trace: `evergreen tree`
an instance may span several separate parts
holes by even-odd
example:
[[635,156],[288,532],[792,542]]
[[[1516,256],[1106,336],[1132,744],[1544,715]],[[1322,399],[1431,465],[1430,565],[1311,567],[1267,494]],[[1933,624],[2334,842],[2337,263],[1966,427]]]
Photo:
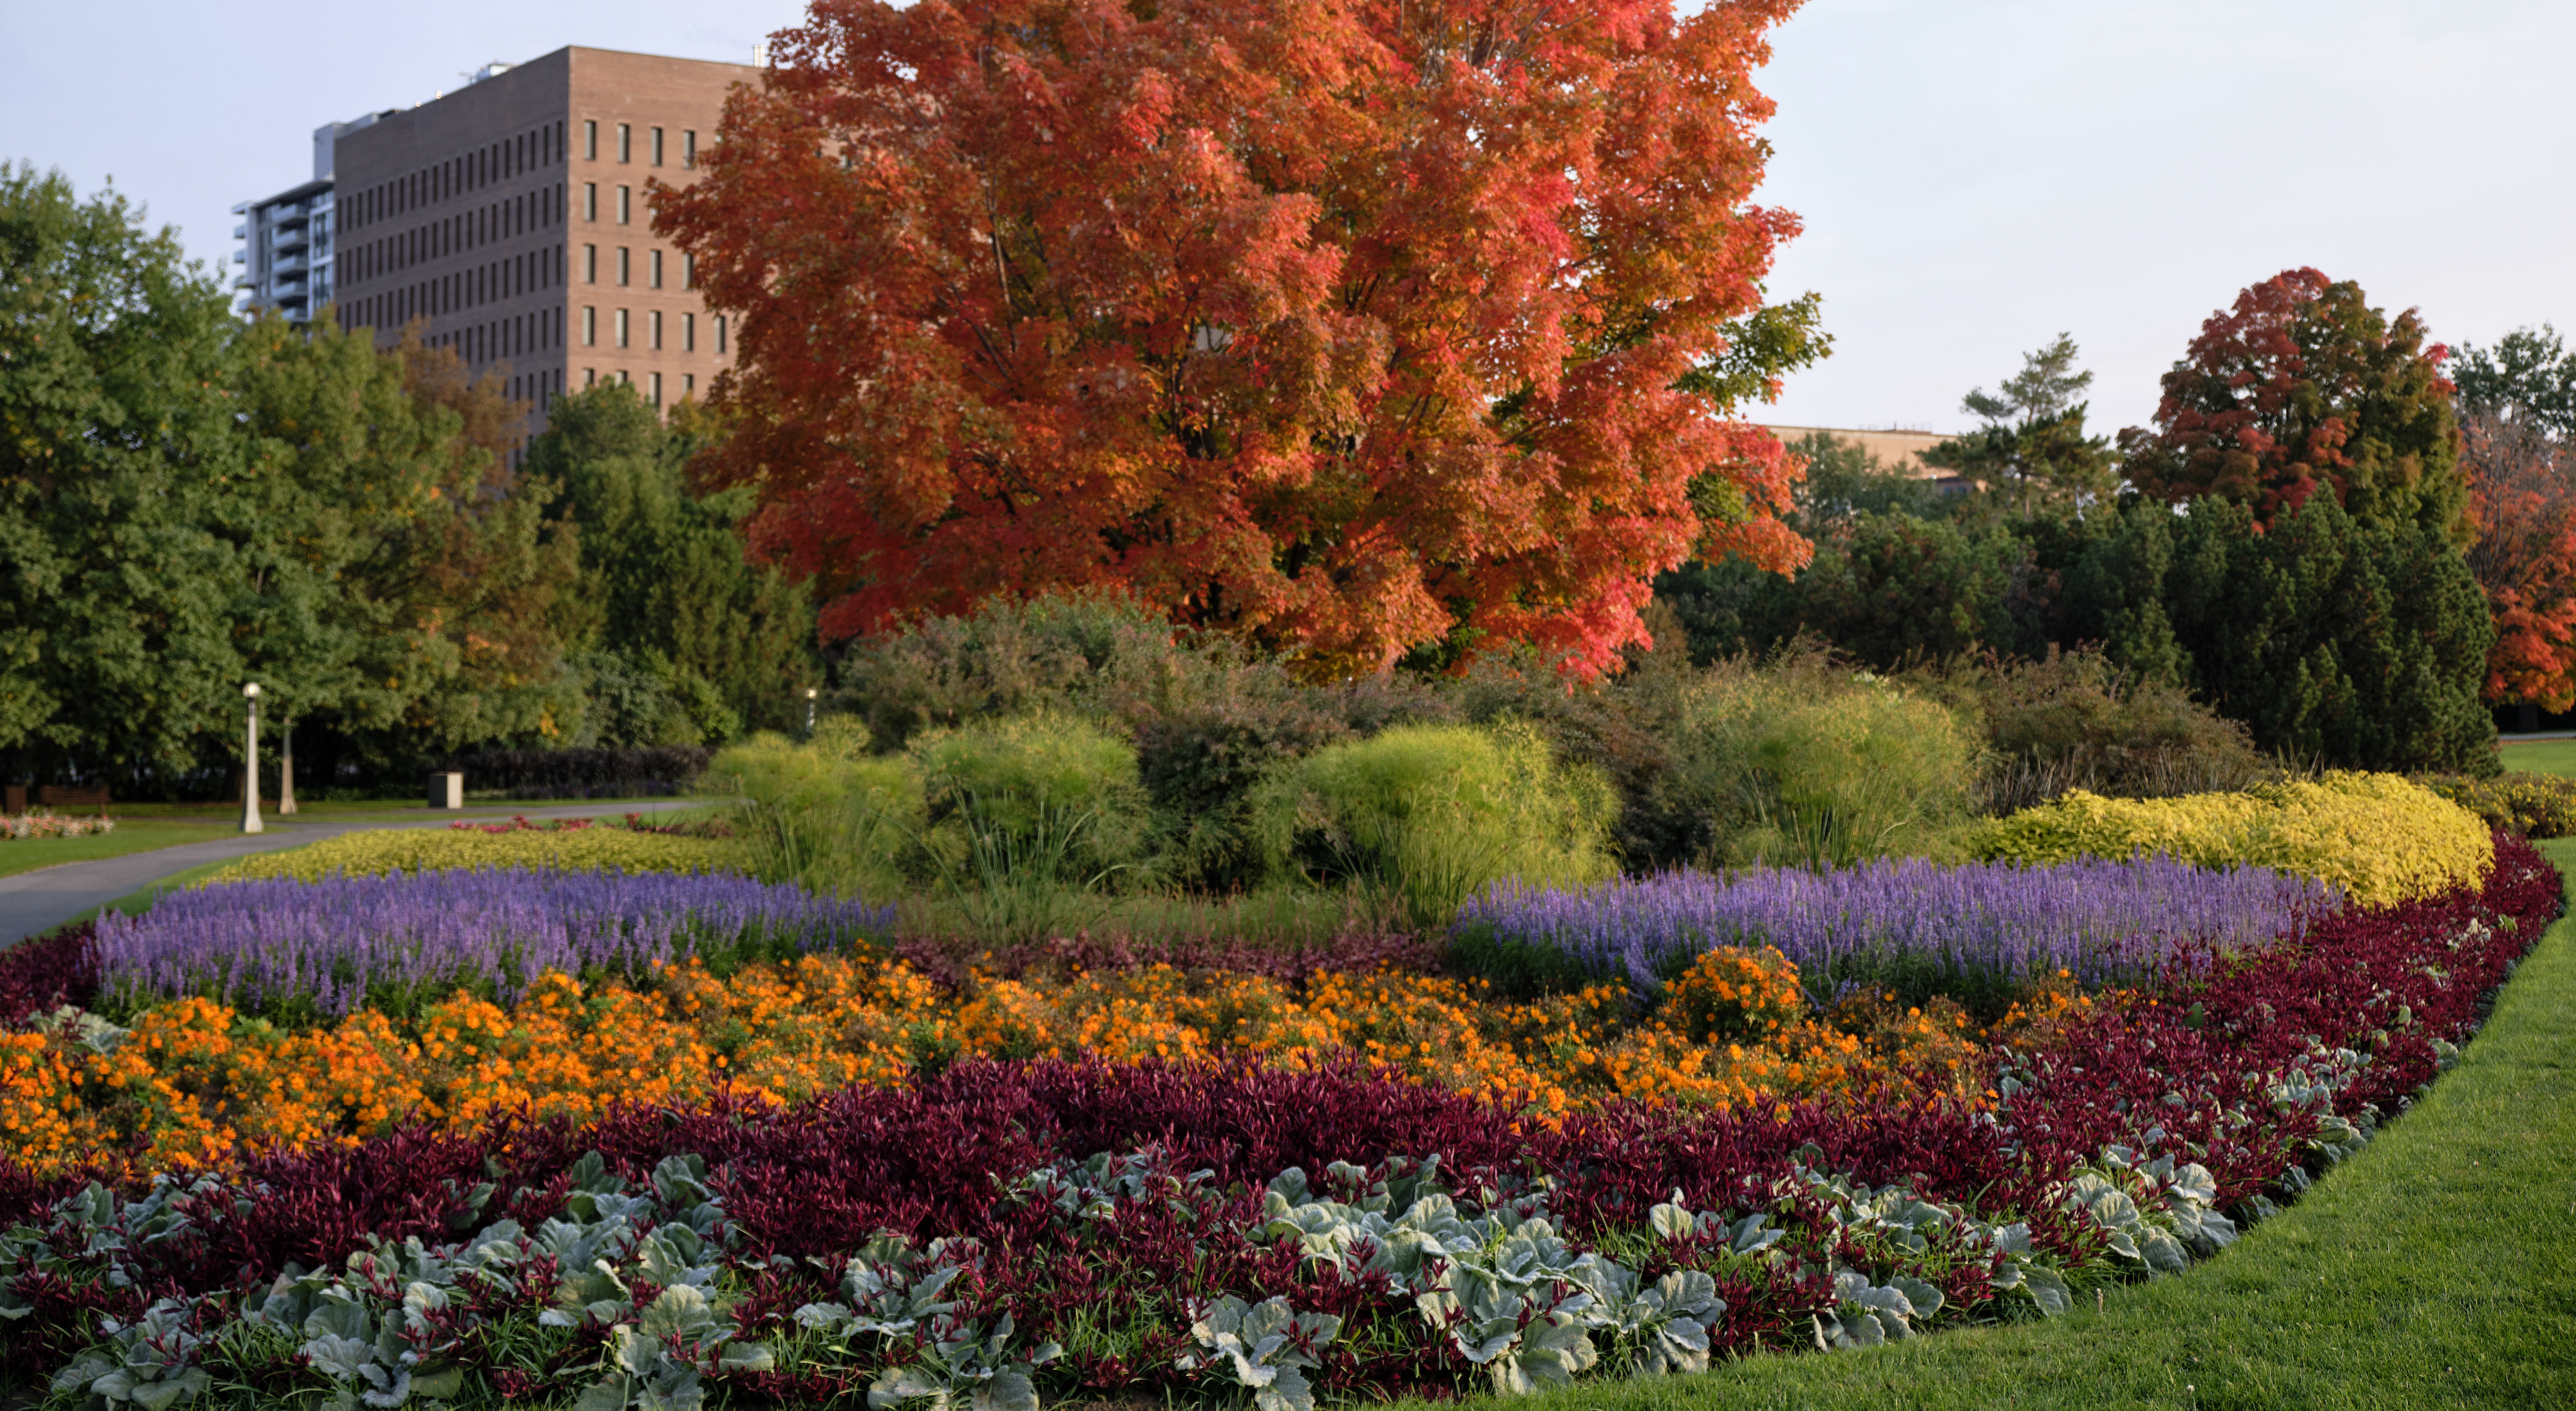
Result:
[[2103,641],[2111,659],[2154,679],[2173,673],[2222,713],[2245,723],[2262,748],[2335,765],[2394,770],[2492,768],[2493,725],[2479,697],[2493,631],[2483,595],[2459,552],[2435,525],[2361,522],[2326,495],[2258,527],[2250,506],[2212,499],[2196,500],[2183,515],[2153,504],[2132,506],[2073,574],[2064,629],[2073,640]]
[[2063,508],[2105,500],[2117,487],[2118,477],[2108,440],[2085,432],[2086,404],[2078,398],[2092,383],[2093,373],[2074,368],[2078,350],[2070,334],[2062,333],[2050,346],[2027,354],[2023,370],[1990,393],[1979,387],[1968,392],[1962,408],[1984,421],[1977,431],[1942,442],[1924,453],[1925,462],[1988,485],[2018,514],[2026,517],[2045,508]]

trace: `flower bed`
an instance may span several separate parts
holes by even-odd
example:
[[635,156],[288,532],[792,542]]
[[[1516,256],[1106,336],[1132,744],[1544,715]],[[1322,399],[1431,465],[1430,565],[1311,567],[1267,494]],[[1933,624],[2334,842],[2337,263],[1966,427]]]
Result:
[[15,839],[71,838],[112,833],[116,827],[115,819],[104,814],[93,817],[68,817],[55,814],[48,810],[32,810],[18,815],[0,814],[0,840]]
[[1968,997],[2011,995],[2062,971],[2089,987],[2134,983],[2187,950],[2243,949],[2301,929],[2338,900],[2324,885],[2253,868],[2218,871],[2159,858],[2119,862],[2082,858],[2045,867],[1994,864],[1948,867],[1919,860],[1885,861],[1828,873],[1769,868],[1731,876],[1676,872],[1573,891],[1497,887],[1461,910],[1452,956],[1517,990],[1621,978],[1647,993],[1713,946],[1776,946],[1788,956],[1812,990],[1828,997],[1848,983]]
[[209,877],[210,883],[289,878],[313,882],[335,873],[362,876],[473,868],[544,868],[556,870],[693,873],[743,871],[741,848],[730,840],[607,827],[541,828],[465,823],[447,828],[356,831],[292,850],[247,856]]
[[[635,981],[548,974],[510,1005],[470,992],[394,1010],[373,1006],[319,1027],[273,1023],[196,996],[143,1010],[124,1030],[103,1023],[29,1039],[0,1060],[0,1122],[22,1163],[54,1171],[128,1151],[140,1173],[174,1162],[224,1163],[260,1150],[371,1137],[410,1117],[453,1131],[511,1109],[588,1121],[621,1101],[694,1102],[730,1086],[783,1102],[859,1084],[891,1085],[971,1057],[1096,1059],[1126,1063],[1244,1057],[1303,1071],[1363,1060],[1398,1078],[1484,1095],[1548,1116],[1614,1099],[1681,1099],[1730,1107],[1807,1095],[1848,1103],[1924,1082],[1938,1068],[1964,1097],[1977,1089],[1962,1074],[1981,1049],[1956,1008],[1907,1015],[1884,1006],[1810,1017],[1791,968],[1777,957],[1717,951],[1677,983],[1662,1009],[1642,1016],[1611,986],[1525,1004],[1495,1001],[1482,984],[1432,975],[1319,971],[1299,980],[1155,964],[1046,982],[973,975],[962,990],[946,990],[902,962],[817,954],[786,964],[751,964],[722,979],[697,962],[649,969]],[[111,987],[132,945],[111,935],[97,946]]]
[[2480,885],[2315,919],[2304,936],[2090,1005],[2057,1005],[1983,1056],[1993,1095],[1977,1102],[1932,1089],[1730,1107],[1616,1101],[1556,1118],[1344,1063],[965,1061],[890,1087],[846,1087],[785,1106],[739,1088],[690,1104],[621,1106],[587,1122],[505,1115],[460,1131],[413,1125],[362,1141],[249,1155],[223,1177],[84,1194],[79,1173],[0,1167],[0,1308],[8,1366],[76,1390],[147,1382],[233,1404],[331,1388],[504,1397],[686,1398],[713,1382],[787,1401],[948,1394],[1025,1407],[1036,1396],[1239,1397],[1259,1383],[1277,1399],[1524,1387],[1587,1373],[1694,1371],[1716,1352],[1865,1344],[1962,1321],[2054,1312],[2090,1283],[2175,1270],[2297,1190],[2433,1077],[2558,904],[2559,878],[2525,844],[2503,838]]
[[486,868],[303,881],[288,878],[210,886],[172,894],[139,918],[108,912],[96,924],[97,947],[106,990],[119,1013],[195,993],[274,1018],[316,1014],[343,1018],[361,1007],[404,1013],[459,988],[511,1003],[541,974],[640,976],[654,966],[695,958],[728,970],[748,961],[892,940],[893,908],[833,900],[731,874],[583,872]]

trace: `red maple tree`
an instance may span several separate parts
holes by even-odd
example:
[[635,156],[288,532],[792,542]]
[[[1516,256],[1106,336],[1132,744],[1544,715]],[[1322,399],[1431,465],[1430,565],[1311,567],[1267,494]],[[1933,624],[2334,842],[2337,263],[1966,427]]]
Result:
[[2126,475],[2142,492],[2177,503],[2208,495],[2251,506],[2260,525],[2326,487],[2358,519],[2436,525],[2458,540],[2466,531],[2451,383],[2441,374],[2447,348],[2429,344],[2419,312],[2410,309],[2393,319],[2370,307],[2359,285],[2301,267],[2244,289],[2231,309],[2206,319],[2187,356],[2164,376],[2155,432],[2132,428],[2121,435]]
[[1577,671],[1603,670],[1639,640],[1650,576],[1697,553],[1794,568],[1808,547],[1779,522],[1796,469],[1776,440],[1676,381],[1720,356],[1796,217],[1749,203],[1768,152],[1755,130],[1772,109],[1750,78],[1794,0],[1722,0],[1681,19],[1666,0],[999,0],[816,0],[803,27],[776,36],[762,85],[736,91],[702,181],[658,196],[655,227],[693,255],[709,303],[739,313],[738,361],[712,392],[735,432],[701,473],[762,490],[754,543],[826,584],[825,634],[847,636],[995,596],[1114,586],[1191,623],[1245,633],[1326,672],[1374,669],[1426,644],[1534,643]]
[[2557,713],[2576,707],[2576,466],[2570,466],[2567,447],[2534,425],[2491,415],[2471,415],[2462,425],[2471,517],[2477,536],[2467,554],[2472,569],[2489,598],[2497,635],[2490,653],[2485,695],[2490,704],[2533,704]]

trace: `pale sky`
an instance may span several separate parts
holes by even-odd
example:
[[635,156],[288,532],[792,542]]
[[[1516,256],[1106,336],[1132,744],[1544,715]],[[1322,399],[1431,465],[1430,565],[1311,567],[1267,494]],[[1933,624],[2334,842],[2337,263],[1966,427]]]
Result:
[[[1779,101],[1767,202],[1801,212],[1808,233],[1782,253],[1773,292],[1819,291],[1838,348],[1761,419],[1812,426],[1961,428],[1960,396],[2017,370],[2021,353],[2069,330],[2097,375],[2092,421],[2106,431],[2149,418],[2159,377],[2206,317],[2247,284],[2301,264],[2360,281],[2376,304],[2423,309],[2437,339],[2486,343],[2522,324],[2576,324],[2576,2],[2533,0],[1814,0],[1782,30],[1763,86]],[[401,7],[272,0],[221,7],[142,0],[83,5],[0,2],[0,157],[65,169],[85,195],[110,175],[207,261],[230,259],[231,204],[288,188],[310,175],[310,130],[324,121],[424,101],[488,60],[525,60],[569,43],[747,63],[759,38],[802,14],[792,0],[622,0],[614,5],[484,0]]]

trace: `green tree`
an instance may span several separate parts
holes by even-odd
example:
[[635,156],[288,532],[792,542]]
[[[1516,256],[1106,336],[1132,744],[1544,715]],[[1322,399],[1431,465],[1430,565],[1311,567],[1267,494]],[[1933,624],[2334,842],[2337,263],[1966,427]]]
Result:
[[417,401],[405,384],[402,360],[377,353],[370,335],[343,333],[332,320],[299,329],[267,316],[236,335],[231,380],[246,445],[246,469],[211,506],[211,529],[230,546],[240,571],[226,612],[246,671],[263,684],[269,718],[360,732],[393,728],[428,694],[456,675],[459,651],[439,630],[438,605],[415,601],[422,520],[443,518],[456,501],[445,475],[460,422],[452,412]]
[[[620,695],[616,732],[657,731],[664,739],[635,742],[680,743],[683,716],[706,738],[725,738],[743,727],[801,724],[800,688],[820,681],[811,595],[778,568],[750,562],[742,532],[757,492],[748,486],[698,496],[685,481],[688,460],[720,433],[694,404],[684,403],[668,424],[628,386],[605,384],[560,398],[550,410],[549,428],[531,444],[525,470],[558,486],[557,512],[572,524],[581,549],[582,599],[591,615],[580,632],[595,677]],[[657,680],[681,714],[637,704]]]
[[2576,355],[2568,352],[2554,326],[2544,322],[2538,329],[2522,328],[2506,334],[2490,349],[2462,343],[2445,368],[2457,388],[2456,398],[2463,416],[2486,415],[2533,427],[2561,440],[2576,439]]
[[510,456],[528,426],[529,404],[507,396],[498,371],[473,379],[455,350],[428,346],[413,328],[390,353],[416,406],[451,416],[457,431],[446,442],[435,512],[415,519],[400,562],[406,601],[428,617],[455,651],[456,673],[438,690],[420,698],[398,728],[368,742],[376,758],[433,756],[488,742],[540,747],[567,744],[581,731],[584,702],[580,681],[565,661],[589,616],[581,588],[577,538],[566,521],[546,513],[557,494],[554,481],[511,469]]
[[199,737],[238,718],[243,667],[228,614],[244,580],[233,547],[211,530],[215,505],[248,469],[227,379],[232,322],[223,289],[199,267],[185,265],[173,231],[146,232],[140,211],[111,190],[81,202],[64,176],[0,165],[0,747],[17,777],[65,771],[119,779],[194,765]]
[[1963,400],[1964,410],[1981,418],[1984,425],[1969,434],[1941,442],[1923,454],[1924,462],[1999,489],[2017,513],[2027,516],[2044,507],[2080,506],[2107,498],[2116,488],[2119,479],[2108,439],[2086,434],[2087,404],[2078,398],[2092,383],[2093,373],[2074,368],[2079,349],[2069,333],[2061,333],[2048,347],[2026,354],[2023,371],[2002,382],[1995,393],[1973,388]]

